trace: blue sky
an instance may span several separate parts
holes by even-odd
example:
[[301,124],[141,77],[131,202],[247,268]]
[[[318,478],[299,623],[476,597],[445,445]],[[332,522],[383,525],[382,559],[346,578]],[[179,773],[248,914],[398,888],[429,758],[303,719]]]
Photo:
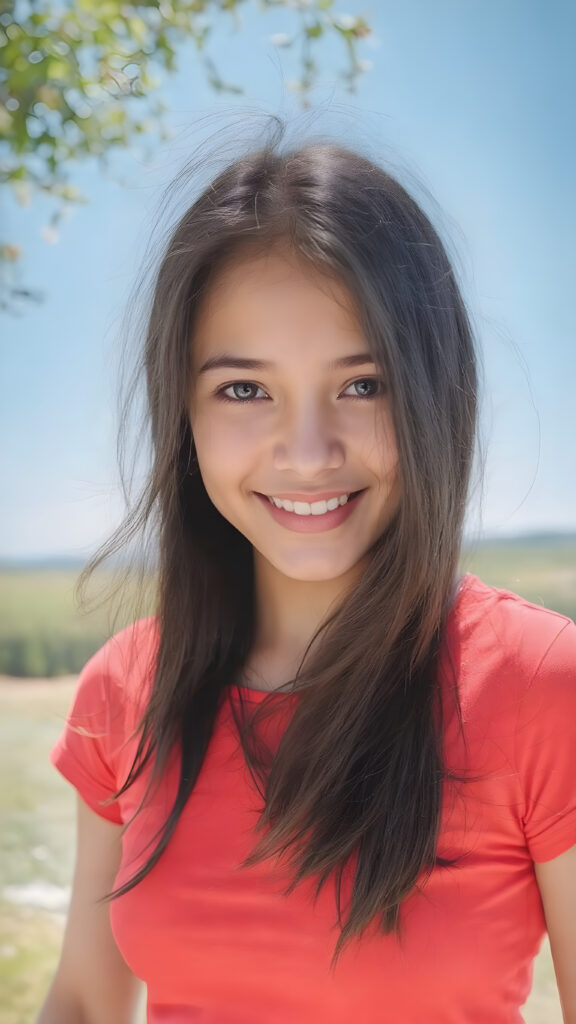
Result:
[[37,198],[25,209],[3,194],[4,236],[26,248],[25,281],[45,291],[44,303],[3,318],[0,356],[3,501],[0,510],[0,557],[87,556],[117,523],[122,512],[115,455],[117,371],[120,319],[137,273],[163,191],[202,138],[222,125],[258,134],[258,112],[287,115],[295,137],[319,130],[351,145],[356,141],[424,190],[416,195],[427,207],[453,255],[480,342],[484,365],[482,432],[486,462],[484,485],[472,493],[467,531],[474,536],[576,528],[576,469],[573,451],[576,432],[576,315],[574,310],[576,138],[573,131],[576,84],[573,48],[576,8],[559,0],[544,4],[522,0],[405,0],[401,3],[336,0],[335,10],[367,17],[375,37],[360,44],[359,56],[374,63],[353,96],[338,86],[337,72],[347,65],[344,49],[335,38],[317,55],[323,72],[313,100],[322,117],[309,122],[285,84],[297,71],[296,56],[272,46],[269,36],[293,28],[295,16],[284,10],[261,14],[252,2],[241,7],[243,30],[236,32],[231,18],[220,14],[207,48],[226,79],[244,86],[244,97],[216,96],[206,83],[193,44],[182,48],[179,74],[165,78],[162,88],[172,135],[147,165],[139,153],[119,154],[106,174],[93,164],[70,167],[71,179],[92,198],[64,221],[57,244],[47,244],[40,235],[53,206]]

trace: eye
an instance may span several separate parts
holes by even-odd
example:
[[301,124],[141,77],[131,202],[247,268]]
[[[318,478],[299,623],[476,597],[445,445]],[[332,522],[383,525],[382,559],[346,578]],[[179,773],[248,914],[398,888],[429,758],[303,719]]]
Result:
[[[224,385],[216,390],[215,395],[219,400],[230,402],[237,404],[247,404],[251,403],[255,400],[253,395],[247,394],[239,395],[235,392],[235,398],[225,392],[235,389],[254,389],[264,391],[261,387],[252,382],[244,381],[238,381],[230,384]],[[370,393],[350,395],[348,397],[354,400],[370,400],[384,394],[386,389],[384,380],[382,378],[370,377],[358,379],[346,386],[345,391],[352,387],[356,387],[359,385],[366,385],[373,389]]]
[[216,390],[215,394],[218,399],[225,401],[232,402],[236,404],[245,404],[253,400],[252,396],[248,395],[232,397],[225,393],[231,389],[239,388],[250,389],[250,388],[263,390],[253,383],[245,381],[241,381],[226,385]]
[[356,400],[361,399],[373,399],[385,393],[385,383],[382,378],[370,377],[368,378],[362,378],[351,383],[347,388],[354,387],[361,385],[367,385],[374,389],[371,393],[363,394],[350,395],[350,397]]

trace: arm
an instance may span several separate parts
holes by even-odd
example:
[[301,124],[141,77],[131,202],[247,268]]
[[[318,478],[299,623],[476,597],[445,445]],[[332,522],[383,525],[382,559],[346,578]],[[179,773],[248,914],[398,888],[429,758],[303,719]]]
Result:
[[96,900],[112,889],[120,861],[122,827],[96,814],[77,796],[77,857],[70,904],[60,960],[54,980],[35,1024],[133,1024],[144,984],[130,971],[119,951],[110,928],[109,904],[97,904]]
[[564,1024],[576,1024],[576,845],[550,861],[533,864],[542,900],[562,1009]]

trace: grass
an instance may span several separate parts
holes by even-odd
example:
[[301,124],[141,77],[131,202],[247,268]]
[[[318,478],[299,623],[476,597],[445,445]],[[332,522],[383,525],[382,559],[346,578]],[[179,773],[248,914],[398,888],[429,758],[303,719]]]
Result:
[[0,816],[3,826],[0,836],[0,867],[3,897],[0,901],[0,1018],[3,1024],[33,1024],[47,991],[58,960],[64,922],[64,914],[13,903],[5,898],[7,888],[40,882],[64,889],[70,886],[74,860],[74,795],[71,788],[50,765],[47,753],[60,732],[73,693],[75,678],[60,682],[5,682],[0,685]]
[[[74,588],[79,572],[72,569],[36,568],[0,569],[0,674],[26,677],[54,677],[77,672],[109,636],[133,620],[133,586],[128,584],[123,601],[111,602],[99,608],[96,603],[105,593],[105,587],[119,579],[110,573],[101,572],[92,580],[87,597],[97,605],[85,613],[75,605]],[[146,595],[140,615],[150,614],[152,593]]]
[[[61,731],[74,692],[76,677],[69,677],[59,680],[0,680],[0,819],[4,823],[0,835],[0,1024],[33,1024],[45,998],[58,963],[65,920],[65,905],[72,879],[75,851],[75,792],[48,761],[49,751]],[[5,897],[33,884],[39,886],[40,897],[60,897],[53,909],[36,905],[20,905]],[[142,1024],[146,1018],[142,1007]]]
[[4,901],[0,901],[1,922],[0,927],[0,1018],[3,1024],[33,1024],[48,990],[57,964],[62,934],[62,925],[60,921],[52,919],[47,913],[29,908],[17,908]]
[[0,782],[0,814],[4,823],[0,838],[0,857],[3,884],[23,884],[38,878],[52,885],[63,886],[68,884],[73,861],[74,835],[70,814],[71,788],[47,762],[48,751],[62,728],[75,686],[75,676],[61,681],[32,681],[4,682],[0,689],[1,697],[0,744],[2,763]]
[[493,540],[470,546],[463,552],[461,563],[462,571],[470,571],[491,585],[514,591],[532,602],[553,609],[576,620],[576,536],[551,535],[547,537]]

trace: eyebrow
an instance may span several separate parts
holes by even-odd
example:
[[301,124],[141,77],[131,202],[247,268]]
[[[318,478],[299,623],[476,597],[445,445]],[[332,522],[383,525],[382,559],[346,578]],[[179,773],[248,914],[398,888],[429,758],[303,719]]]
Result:
[[[199,370],[198,375],[218,369],[226,368],[256,370],[273,370],[277,365],[270,361],[239,357],[227,353],[211,357],[203,363]],[[329,362],[327,366],[328,371],[354,366],[375,364],[370,354],[364,352],[350,355]]]

